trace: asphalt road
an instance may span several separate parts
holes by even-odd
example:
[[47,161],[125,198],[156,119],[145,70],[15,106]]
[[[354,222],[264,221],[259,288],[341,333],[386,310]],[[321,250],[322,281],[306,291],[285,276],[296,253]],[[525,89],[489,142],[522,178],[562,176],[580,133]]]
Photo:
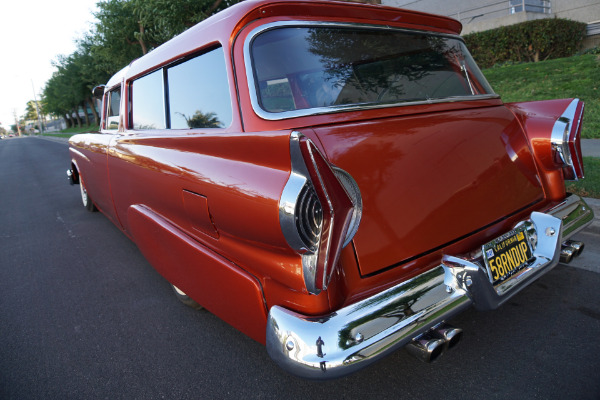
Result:
[[[434,364],[425,364],[400,351],[354,375],[330,382],[305,381],[288,375],[273,364],[263,347],[207,312],[195,311],[178,303],[169,286],[141,255],[134,244],[100,213],[89,213],[81,206],[78,186],[69,186],[64,173],[68,166],[67,144],[38,138],[20,138],[0,141],[0,399],[219,399],[223,398],[430,399],[600,399],[600,274],[592,259],[586,269],[560,265],[500,309],[492,312],[467,311],[451,322],[465,331],[462,343]],[[590,250],[600,249],[600,235],[596,232],[582,233]]]

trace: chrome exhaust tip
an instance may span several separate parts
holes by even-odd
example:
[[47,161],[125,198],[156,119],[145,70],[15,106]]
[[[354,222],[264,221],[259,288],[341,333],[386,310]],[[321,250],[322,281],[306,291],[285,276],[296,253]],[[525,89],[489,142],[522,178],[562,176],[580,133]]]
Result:
[[407,352],[422,361],[429,363],[436,361],[443,353],[445,349],[445,342],[443,339],[433,338],[427,333],[416,339],[413,339],[410,343],[405,346]]
[[570,263],[573,259],[581,254],[585,246],[584,242],[578,241],[574,241],[568,240],[562,244],[560,258],[560,262],[566,264]]
[[455,347],[460,341],[462,337],[463,330],[449,325],[444,324],[436,327],[431,331],[434,337],[444,340],[445,344],[445,349],[450,349]]
[[463,330],[446,324],[440,324],[415,339],[405,347],[409,353],[422,361],[430,363],[436,361],[446,350],[454,347],[458,344],[462,337]]
[[585,247],[585,246],[584,242],[578,241],[567,241],[567,245],[574,250],[574,257],[576,257],[580,255]]
[[560,262],[565,264],[569,264],[575,256],[575,252],[572,248],[568,246],[564,246],[561,250],[560,255]]

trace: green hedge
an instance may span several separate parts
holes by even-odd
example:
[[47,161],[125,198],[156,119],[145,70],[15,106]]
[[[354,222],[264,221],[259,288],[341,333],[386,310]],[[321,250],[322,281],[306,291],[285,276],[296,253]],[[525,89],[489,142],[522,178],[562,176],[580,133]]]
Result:
[[586,28],[585,23],[570,20],[554,18],[534,20],[481,32],[473,33],[463,36],[469,49],[479,66],[483,68],[489,68],[495,64],[509,61],[516,62],[536,62],[542,60],[572,56],[580,49],[581,43],[585,36]]

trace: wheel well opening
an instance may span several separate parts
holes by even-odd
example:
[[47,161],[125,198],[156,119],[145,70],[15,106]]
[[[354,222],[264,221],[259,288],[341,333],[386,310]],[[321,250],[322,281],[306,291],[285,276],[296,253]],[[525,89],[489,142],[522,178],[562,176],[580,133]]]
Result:
[[74,184],[79,184],[80,182],[79,177],[79,173],[77,168],[75,164],[73,163],[71,163],[72,179]]

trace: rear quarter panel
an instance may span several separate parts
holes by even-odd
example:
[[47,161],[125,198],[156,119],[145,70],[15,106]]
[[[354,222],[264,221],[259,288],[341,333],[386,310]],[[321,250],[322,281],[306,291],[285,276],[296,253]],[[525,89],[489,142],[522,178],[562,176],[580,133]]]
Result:
[[[161,246],[136,225],[142,221],[131,208],[149,210],[163,222],[190,237],[204,249],[227,260],[256,279],[265,290],[267,305],[275,303],[308,312],[328,311],[327,296],[306,296],[300,259],[287,245],[279,224],[279,199],[290,172],[289,131],[252,133],[211,132],[172,132],[154,131],[136,133],[122,137],[111,147],[109,160],[110,178],[117,213],[125,228],[148,258],[153,246]],[[152,264],[170,281],[186,292],[194,292],[191,281],[179,273],[181,258],[169,257],[166,250],[164,258]],[[198,259],[191,257],[186,273],[202,275],[209,280],[218,272]],[[238,296],[234,288],[217,286],[195,299],[202,304],[222,290],[230,296]],[[287,287],[287,296],[282,294],[280,287]]]

